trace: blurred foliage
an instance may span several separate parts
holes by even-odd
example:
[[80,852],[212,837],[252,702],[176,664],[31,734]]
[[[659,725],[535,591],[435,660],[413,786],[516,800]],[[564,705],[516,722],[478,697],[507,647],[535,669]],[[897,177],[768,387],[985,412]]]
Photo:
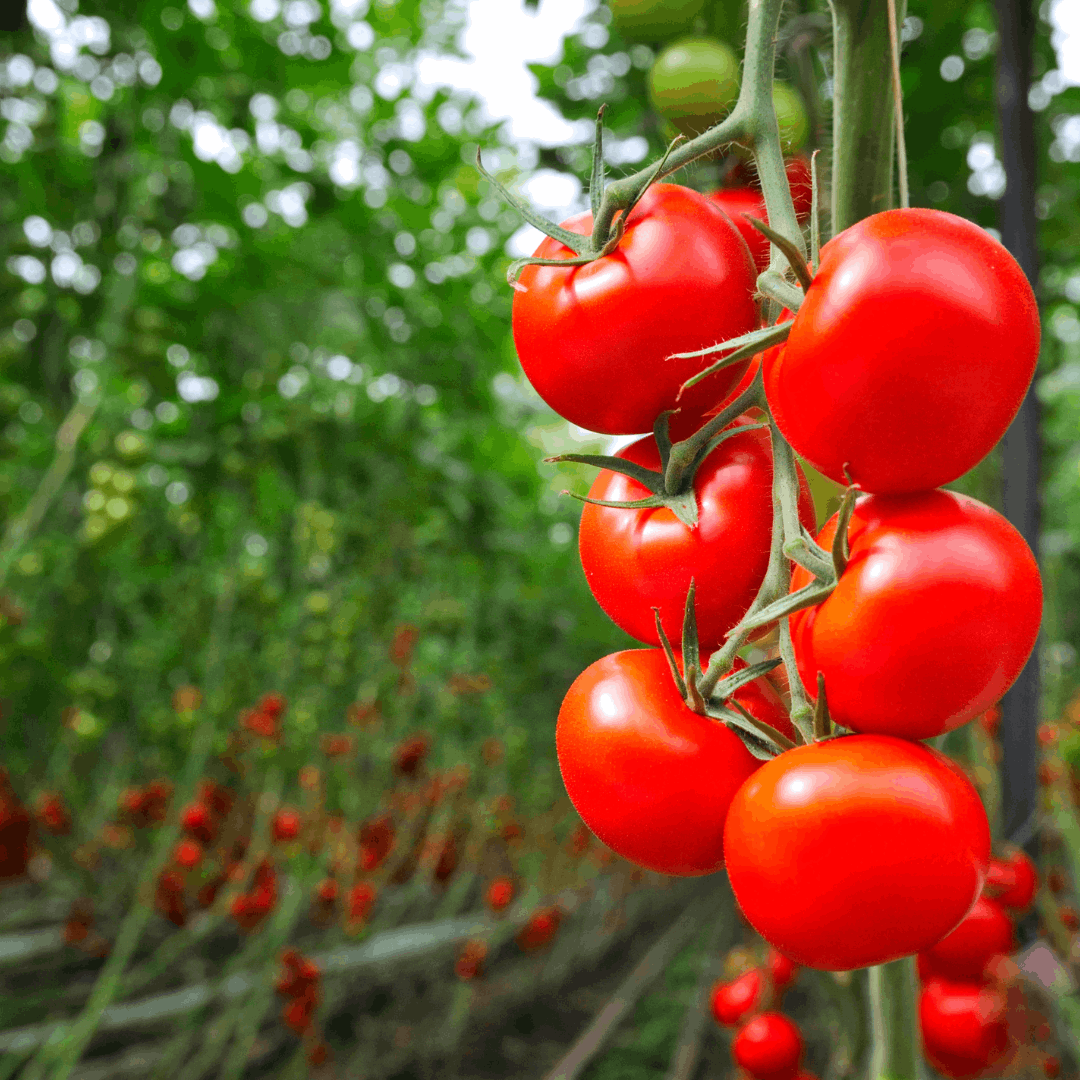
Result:
[[[510,334],[503,242],[518,224],[472,168],[478,143],[501,173],[515,162],[471,101],[415,82],[417,49],[448,49],[463,17],[461,4],[399,0],[229,4],[152,2],[124,10],[92,0],[41,1],[30,9],[37,28],[0,39],[3,117],[0,241],[6,262],[0,306],[0,517],[14,523],[50,465],[58,426],[77,400],[95,409],[69,474],[37,533],[15,553],[5,588],[0,636],[5,762],[16,771],[44,768],[66,715],[89,762],[106,733],[121,733],[152,769],[173,768],[191,734],[169,704],[177,685],[201,684],[222,734],[238,709],[270,689],[290,696],[286,741],[302,754],[320,727],[340,725],[350,702],[376,703],[394,731],[437,727],[450,758],[494,732],[506,738],[513,768],[555,794],[551,726],[562,693],[584,664],[622,639],[591,602],[572,546],[574,510],[549,489],[550,472],[526,434],[557,419],[520,388]],[[417,628],[409,679],[390,655],[397,627]]]

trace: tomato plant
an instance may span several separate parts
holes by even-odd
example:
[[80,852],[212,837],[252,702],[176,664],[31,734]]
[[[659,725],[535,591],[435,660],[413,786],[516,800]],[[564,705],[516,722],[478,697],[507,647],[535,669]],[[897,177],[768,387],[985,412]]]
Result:
[[1006,996],[1001,990],[988,985],[952,982],[935,978],[926,983],[920,996],[919,1015],[925,1055],[936,1070],[944,1076],[961,1080],[976,1077],[1003,1060],[1009,1049]]
[[1014,258],[979,226],[953,215],[930,209],[887,210],[858,222],[822,247],[820,265],[794,321],[785,346],[765,369],[765,388],[778,426],[795,450],[831,479],[845,483],[845,469],[864,490],[881,493],[931,489],[954,480],[981,460],[999,440],[1015,414],[1034,373],[1040,338],[1038,309],[1030,285]]
[[[837,723],[856,731],[922,739],[953,729],[992,706],[1016,679],[1036,641],[1042,610],[1041,582],[1034,556],[1016,529],[997,512],[967,496],[941,490],[894,496],[863,496],[856,502],[848,533],[850,557],[836,588],[823,603],[796,613],[790,621],[801,681],[814,694],[818,673],[823,672],[830,714]],[[831,518],[817,539],[825,548],[831,545],[838,518]],[[804,569],[794,571],[792,591],[812,580]]]
[[[627,508],[585,504],[579,530],[579,546],[583,571],[597,602],[616,624],[640,641],[659,646],[653,608],[659,608],[662,625],[670,641],[680,641],[686,597],[692,579],[696,582],[695,610],[701,647],[708,651],[718,647],[749,606],[762,582],[768,563],[772,521],[772,458],[768,432],[757,428],[731,436],[713,450],[698,469],[693,481],[700,514],[696,528],[688,528],[667,507]],[[643,499],[650,493],[635,479],[604,469],[589,490],[589,499],[622,502]],[[662,464],[654,437],[648,436],[619,451],[618,456],[656,471]],[[805,480],[801,480],[800,515],[806,528],[814,528],[814,505]]]
[[[625,858],[656,871],[686,876],[713,873],[724,865],[724,819],[735,792],[759,765],[736,735],[721,723],[692,712],[679,696],[661,649],[617,652],[592,664],[574,682],[562,703],[556,729],[557,755],[567,793],[581,817],[599,839]],[[753,712],[756,703],[739,692],[735,696]]]
[[[523,269],[513,304],[513,337],[523,369],[540,396],[561,416],[589,430],[611,434],[648,433],[660,412],[679,406],[685,415],[701,415],[725,396],[745,372],[746,364],[737,364],[707,379],[675,401],[682,383],[709,364],[708,358],[667,359],[671,354],[699,349],[749,331],[757,325],[754,266],[747,247],[730,220],[704,196],[676,185],[656,184],[646,192],[631,213],[616,251],[581,267],[528,265]],[[535,253],[540,258],[569,258],[574,254],[559,242],[546,237]],[[567,230],[584,235],[591,231],[592,217],[586,212],[563,223]]]
[[798,747],[772,759],[751,775],[730,804],[723,842],[731,887],[744,914],[765,939],[797,963],[828,970],[846,970],[885,962],[928,948],[956,926],[972,906],[984,882],[990,851],[989,825],[978,794],[956,765],[931,748],[892,737],[858,735]]

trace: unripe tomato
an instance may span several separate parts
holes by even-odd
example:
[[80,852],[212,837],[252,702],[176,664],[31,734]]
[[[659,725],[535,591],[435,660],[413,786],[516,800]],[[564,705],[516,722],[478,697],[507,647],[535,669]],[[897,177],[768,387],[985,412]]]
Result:
[[975,983],[958,983],[936,978],[927,982],[920,995],[919,1014],[925,1057],[942,1076],[962,1080],[975,1077],[1003,1060],[1009,1048],[1006,995],[999,989]]
[[692,138],[718,123],[733,107],[739,95],[740,70],[738,57],[725,43],[712,38],[686,38],[670,45],[659,54],[650,71],[648,81],[650,102],[655,110],[685,135]]
[[1022,849],[1013,849],[1003,858],[991,859],[985,890],[987,895],[993,898],[1003,907],[1009,910],[1020,912],[1028,908],[1033,901],[1038,889],[1038,873],[1030,857]]
[[[715,356],[668,360],[672,354],[707,347],[757,328],[758,316],[753,297],[757,278],[748,249],[732,222],[704,196],[675,184],[655,184],[645,194],[629,216],[626,231],[615,252],[582,267],[525,266],[513,302],[513,336],[522,367],[540,396],[561,416],[589,430],[611,434],[637,434],[651,431],[657,415],[678,405],[684,416],[699,416],[723,399],[744,373],[746,364],[736,364],[704,380],[676,401],[681,384],[713,362]],[[546,258],[570,258],[573,253],[557,241],[545,237],[535,255]],[[591,214],[585,213],[562,223],[570,232],[591,233]]]
[[561,706],[556,729],[557,756],[567,792],[581,818],[604,843],[628,860],[658,872],[686,876],[714,873],[724,863],[724,819],[735,792],[759,765],[736,735],[719,722],[693,713],[680,698],[660,649],[617,652],[594,663],[574,681]]
[[979,226],[943,211],[914,208],[881,212],[858,222],[823,246],[819,269],[797,314],[786,345],[765,369],[765,387],[777,425],[796,451],[832,480],[845,483],[844,468],[865,491],[883,493],[929,490],[955,479],[980,461],[1000,439],[1017,411],[1034,372],[1040,339],[1039,314],[1032,289],[1015,259]]
[[[803,685],[815,696],[818,671],[824,674],[829,709],[836,723],[859,732],[923,739],[957,728],[995,703],[1017,678],[1035,643],[1042,614],[1042,590],[1036,560],[1021,535],[1003,516],[984,504],[955,492],[938,490],[903,495],[859,497],[848,529],[850,559],[836,589],[822,604],[797,612],[791,619],[792,639]],[[838,523],[836,515],[822,529],[817,542],[829,549]],[[792,576],[793,592],[812,580],[807,572],[797,567]]]
[[762,993],[762,981],[760,969],[751,969],[733,981],[727,982],[718,982],[713,988],[711,999],[711,1012],[718,1025],[733,1027],[739,1025],[758,1007]]
[[808,140],[810,129],[809,117],[801,96],[796,88],[790,84],[778,80],[773,83],[773,101],[778,123],[782,149],[786,156],[802,149]]
[[691,31],[698,16],[702,14],[706,6],[705,0],[609,0],[613,24],[627,41],[652,43],[667,40],[678,34]]
[[[730,436],[710,453],[695,474],[694,488],[699,510],[698,526],[690,530],[667,508],[619,508],[585,504],[579,527],[579,549],[585,577],[598,603],[619,627],[646,644],[660,645],[653,609],[658,607],[665,633],[675,645],[680,641],[687,593],[692,579],[696,584],[695,607],[700,645],[705,656],[722,644],[726,633],[741,619],[755,596],[767,571],[772,524],[772,453],[768,431],[759,428]],[[602,469],[589,491],[589,498],[604,501],[634,501],[648,497],[648,490],[630,477]],[[656,471],[661,467],[655,438],[648,436],[620,450],[617,456]],[[800,471],[800,519],[812,531],[815,521],[812,498]],[[732,427],[749,425],[748,418],[739,418]]]
[[1010,955],[1017,948],[1012,920],[999,903],[985,897],[979,897],[971,909],[959,924],[939,941],[921,954],[922,970],[958,981],[979,981],[983,979],[987,963],[997,955]]
[[799,964],[826,970],[847,970],[886,962],[928,948],[956,926],[972,906],[984,882],[990,851],[989,826],[979,796],[957,765],[931,748],[897,738],[855,735],[788,750],[753,772],[731,802],[724,837],[725,860],[735,897],[748,920],[768,942]]
[[790,1019],[780,1013],[766,1012],[752,1018],[735,1036],[731,1048],[735,1063],[756,1080],[792,1080],[799,1072],[804,1046],[799,1029]]

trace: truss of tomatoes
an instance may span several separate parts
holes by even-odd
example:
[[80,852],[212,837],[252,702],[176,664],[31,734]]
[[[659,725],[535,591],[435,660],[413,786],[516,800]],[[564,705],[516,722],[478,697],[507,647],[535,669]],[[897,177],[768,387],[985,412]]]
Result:
[[[716,202],[678,185],[657,184],[633,207],[615,250],[583,265],[549,265],[574,253],[550,238],[536,252],[548,265],[526,265],[513,304],[513,333],[524,371],[543,398],[566,419],[594,431],[627,435],[652,431],[611,458],[576,457],[601,468],[583,510],[579,541],[583,570],[598,602],[615,623],[650,648],[617,652],[590,665],[569,689],[558,716],[555,745],[568,794],[588,827],[615,851],[649,869],[685,876],[726,870],[743,913],[765,939],[798,964],[839,971],[929,951],[969,916],[987,880],[990,832],[978,793],[958,766],[920,741],[964,725],[996,702],[1017,677],[1036,643],[1043,595],[1036,560],[1017,530],[989,506],[941,487],[977,464],[1003,435],[1033,378],[1040,336],[1036,299],[1019,266],[1003,246],[974,224],[938,210],[891,210],[865,219],[826,243],[783,343],[755,358],[768,410],[710,420],[746,383],[748,361],[726,366],[680,397],[680,386],[715,358],[683,356],[758,329],[754,259],[738,229]],[[826,475],[856,489],[844,565],[829,596],[788,616],[798,676],[811,699],[823,679],[832,724],[826,737],[804,744],[764,666],[728,673],[707,703],[693,695],[708,658],[743,618],[766,574],[773,531],[771,419],[794,451]],[[804,536],[813,536],[813,508],[800,473],[799,517]],[[816,537],[830,551],[839,522],[835,515]],[[569,231],[588,234],[593,221],[587,213],[564,224]],[[666,643],[690,627],[680,663]],[[792,593],[813,582],[810,572],[795,566]]]

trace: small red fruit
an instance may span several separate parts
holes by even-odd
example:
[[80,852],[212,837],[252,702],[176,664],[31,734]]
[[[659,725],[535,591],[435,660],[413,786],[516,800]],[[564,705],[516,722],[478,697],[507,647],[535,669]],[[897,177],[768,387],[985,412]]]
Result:
[[198,865],[203,856],[203,848],[198,842],[192,839],[183,839],[175,846],[173,857],[174,862],[183,869],[189,870]]
[[180,825],[183,831],[193,837],[205,843],[211,843],[216,833],[216,825],[212,811],[207,805],[200,801],[191,803],[180,814]]
[[37,815],[38,821],[45,830],[53,835],[68,835],[71,829],[72,819],[62,797],[56,793],[42,793],[38,800]]
[[326,878],[321,881],[317,887],[316,894],[319,901],[328,904],[332,904],[336,901],[338,893],[338,882],[333,878]]
[[920,997],[919,1010],[925,1057],[942,1076],[964,1080],[978,1076],[999,1062],[1008,1051],[1007,1002],[1005,994],[996,988],[979,984],[960,983],[935,977],[926,983]]
[[751,1019],[738,1033],[732,1043],[732,1054],[736,1064],[757,1080],[793,1080],[799,1071],[804,1047],[800,1031],[791,1020],[779,1013],[765,1012]]
[[770,946],[767,957],[767,964],[774,988],[778,991],[786,989],[797,978],[798,967],[794,962]]
[[502,877],[492,881],[488,887],[485,898],[488,906],[495,912],[503,910],[512,900],[514,893],[514,887],[510,878]]
[[477,939],[472,939],[465,944],[455,963],[455,974],[462,980],[470,980],[479,977],[482,973],[484,960],[487,954],[488,948],[484,941]]
[[711,1008],[712,1014],[717,1023],[723,1026],[736,1027],[749,1017],[759,1005],[763,989],[760,969],[751,969],[733,981],[727,982],[718,982],[713,988],[711,999]]
[[1075,909],[1070,906],[1063,906],[1059,908],[1059,917],[1062,923],[1070,932],[1074,932],[1080,928],[1080,918]]
[[295,839],[299,835],[301,820],[299,812],[294,809],[285,807],[277,811],[272,822],[272,831],[273,839],[278,842],[283,842]]
[[954,930],[921,954],[926,970],[940,976],[959,981],[980,981],[984,976],[986,965],[994,957],[1001,954],[1008,955],[1015,951],[1015,934],[1012,920],[1000,904],[985,897],[979,897],[967,915]]
[[352,887],[349,894],[349,919],[353,922],[362,922],[366,920],[375,902],[377,895],[375,888],[366,882],[359,882]]
[[426,734],[420,733],[407,738],[396,747],[394,754],[393,765],[396,773],[403,776],[412,776],[416,774],[426,758],[430,748],[430,738]]
[[520,948],[525,951],[530,951],[541,948],[549,943],[557,932],[562,915],[561,911],[556,907],[547,907],[535,912],[517,937],[517,942]]
[[1038,889],[1038,874],[1033,862],[1027,854],[1019,849],[1014,849],[1003,858],[991,858],[984,892],[1010,911],[1020,912],[1031,906]]

